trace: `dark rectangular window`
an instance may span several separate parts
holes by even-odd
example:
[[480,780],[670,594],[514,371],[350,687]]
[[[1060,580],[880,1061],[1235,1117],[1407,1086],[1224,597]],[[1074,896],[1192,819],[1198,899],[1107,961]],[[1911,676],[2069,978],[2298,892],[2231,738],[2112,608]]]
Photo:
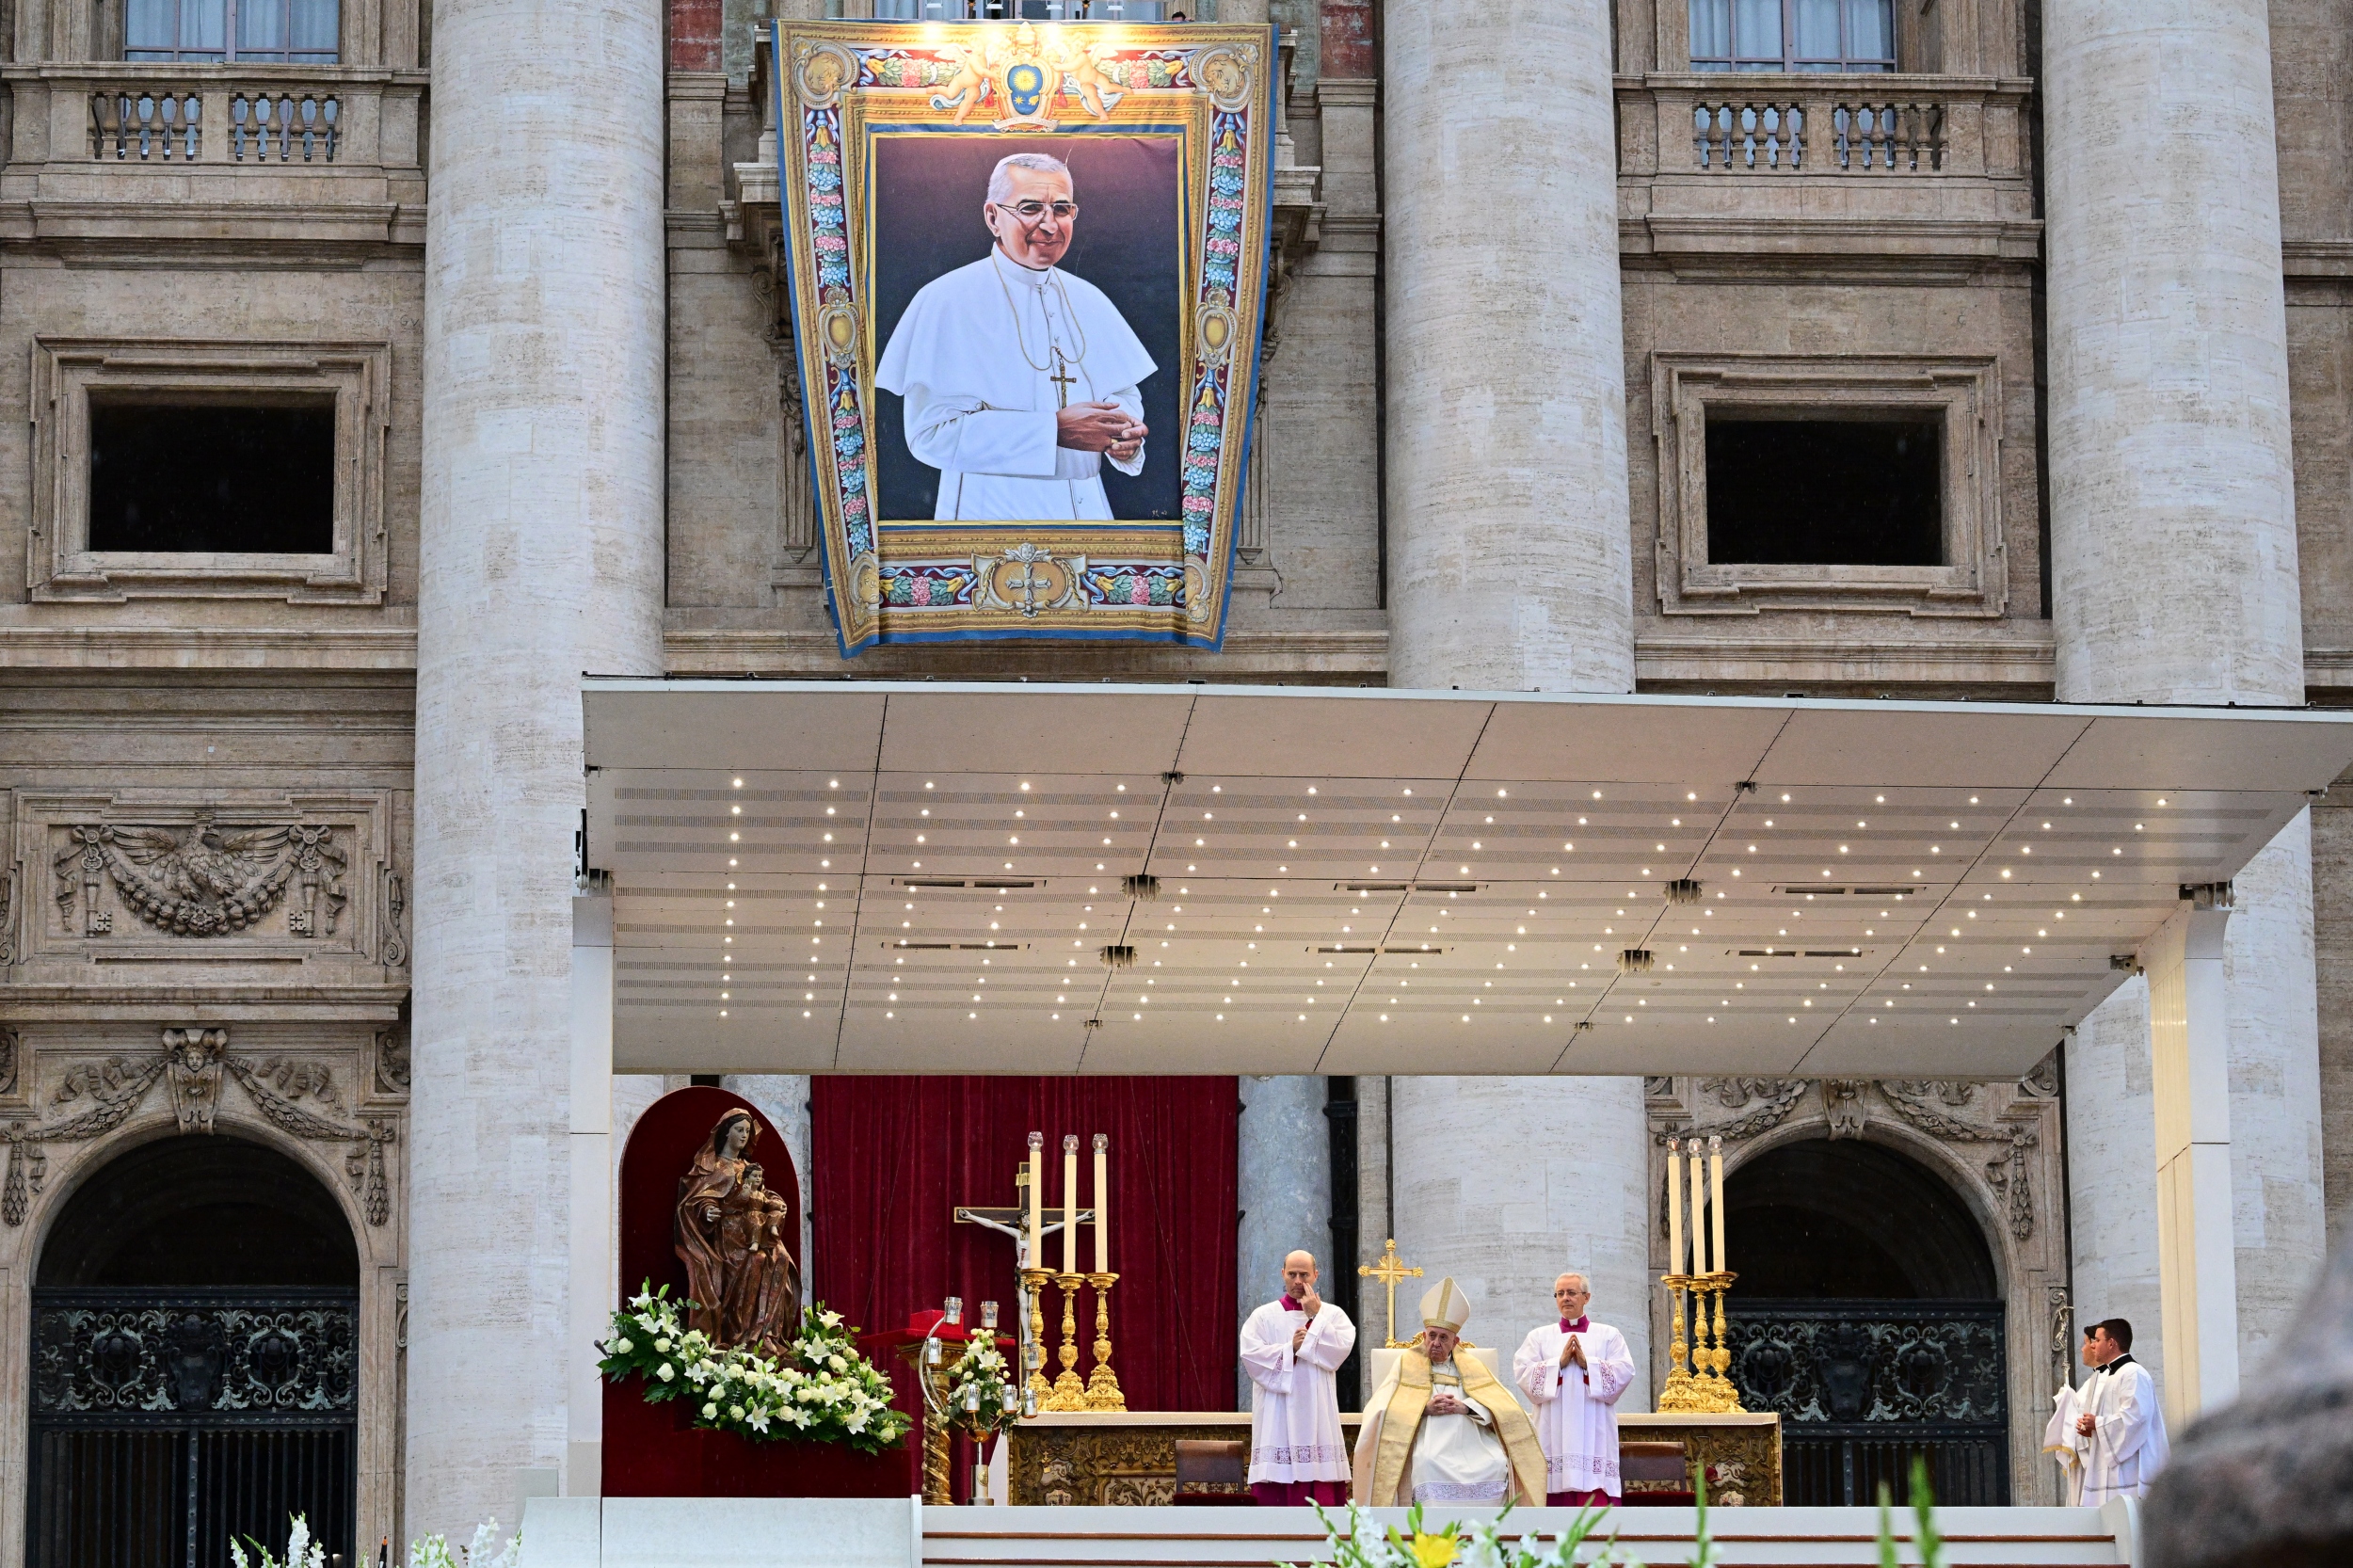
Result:
[[94,552],[188,552],[327,555],[334,551],[335,408],[330,398],[260,404],[238,402],[136,402],[92,396],[89,408],[89,549]]
[[1945,564],[1941,507],[1940,425],[1921,420],[1721,418],[1711,411],[1706,421],[1707,560],[1712,564],[1933,566]]

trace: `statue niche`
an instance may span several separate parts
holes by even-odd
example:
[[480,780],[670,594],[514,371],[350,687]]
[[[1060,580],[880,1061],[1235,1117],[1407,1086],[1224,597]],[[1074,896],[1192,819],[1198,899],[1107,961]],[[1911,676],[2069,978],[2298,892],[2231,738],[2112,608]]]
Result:
[[688,1275],[689,1328],[707,1334],[718,1346],[745,1346],[778,1356],[799,1333],[801,1279],[786,1230],[791,1223],[791,1204],[766,1188],[761,1165],[746,1158],[760,1133],[752,1112],[738,1107],[724,1113],[696,1153],[687,1174],[680,1178],[674,1220],[673,1246]]

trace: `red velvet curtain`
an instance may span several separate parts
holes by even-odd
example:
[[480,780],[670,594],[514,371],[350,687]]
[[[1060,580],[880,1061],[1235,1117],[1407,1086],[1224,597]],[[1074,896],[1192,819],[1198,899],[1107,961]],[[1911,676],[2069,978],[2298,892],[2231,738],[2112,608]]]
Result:
[[[1014,1176],[1032,1129],[1047,1134],[1047,1206],[1063,1202],[1061,1136],[1080,1135],[1080,1207],[1092,1206],[1092,1133],[1109,1134],[1112,1231],[1113,1367],[1133,1411],[1231,1411],[1235,1403],[1238,1087],[1232,1078],[819,1077],[812,1083],[812,1170],[806,1195],[813,1218],[812,1292],[869,1332],[904,1326],[909,1314],[960,1294],[974,1324],[982,1299],[998,1300],[1008,1335],[1016,1292],[1012,1240],[952,1219],[955,1206],[1014,1206]],[[1092,1370],[1093,1291],[1083,1292],[1080,1377]],[[1080,1266],[1093,1269],[1092,1229],[1082,1232]],[[1060,1238],[1048,1238],[1048,1261],[1060,1267]],[[1060,1291],[1048,1293],[1048,1319],[1059,1320]],[[1048,1347],[1060,1345],[1059,1320],[1048,1321]],[[1059,1368],[1049,1347],[1048,1378]]]

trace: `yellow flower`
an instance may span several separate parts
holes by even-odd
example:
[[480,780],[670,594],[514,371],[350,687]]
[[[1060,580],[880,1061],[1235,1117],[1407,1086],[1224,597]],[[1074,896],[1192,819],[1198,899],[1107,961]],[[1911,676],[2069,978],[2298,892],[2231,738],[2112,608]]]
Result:
[[1453,1561],[1458,1546],[1458,1537],[1451,1532],[1436,1535],[1417,1531],[1412,1539],[1410,1552],[1420,1568],[1448,1568]]

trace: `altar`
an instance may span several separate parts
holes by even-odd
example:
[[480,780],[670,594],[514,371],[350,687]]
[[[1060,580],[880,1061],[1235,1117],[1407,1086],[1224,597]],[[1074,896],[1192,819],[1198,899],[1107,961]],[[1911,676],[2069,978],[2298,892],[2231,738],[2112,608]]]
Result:
[[[1043,1414],[1023,1419],[1007,1430],[1004,1479],[1011,1504],[1055,1506],[1157,1506],[1172,1502],[1176,1486],[1175,1444],[1183,1440],[1247,1440],[1251,1419],[1249,1413],[1123,1413]],[[1621,1413],[1617,1418],[1621,1442],[1677,1442],[1685,1448],[1688,1464],[1708,1467],[1732,1480],[1748,1506],[1781,1506],[1783,1496],[1779,1416],[1772,1414]],[[1361,1416],[1344,1412],[1340,1423],[1352,1447],[1360,1427]]]

